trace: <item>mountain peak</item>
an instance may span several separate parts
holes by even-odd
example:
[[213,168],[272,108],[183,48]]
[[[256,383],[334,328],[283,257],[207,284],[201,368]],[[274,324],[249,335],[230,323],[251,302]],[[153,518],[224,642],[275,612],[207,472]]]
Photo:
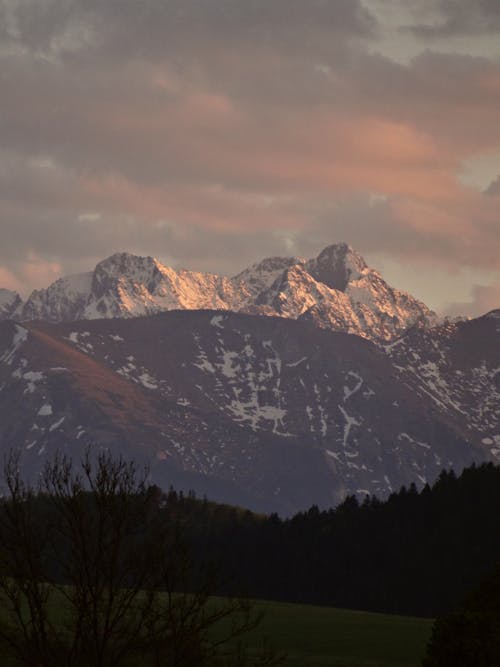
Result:
[[323,283],[329,287],[344,292],[349,282],[358,279],[368,267],[362,256],[346,243],[342,242],[328,246],[314,259],[310,260],[307,264],[307,268],[310,274],[318,281]]
[[103,272],[117,276],[121,274],[129,276],[138,271],[141,273],[145,271],[150,271],[159,265],[158,260],[150,256],[141,256],[126,252],[117,252],[106,258],[98,263],[95,270],[99,272]]
[[247,294],[246,301],[246,305],[250,305],[251,302],[258,301],[260,295],[268,290],[283,273],[296,264],[303,264],[305,260],[295,257],[279,257],[275,256],[266,258],[254,264],[240,273],[236,275],[233,279],[237,284],[244,285]]
[[[144,316],[175,309],[191,310],[208,309],[254,312],[264,315],[277,315],[297,319],[310,310],[319,325],[334,330],[345,331],[375,340],[391,341],[418,321],[428,324],[433,315],[426,306],[412,297],[389,286],[375,270],[369,268],[361,255],[345,242],[328,245],[316,258],[307,261],[297,257],[269,257],[255,264],[232,278],[194,271],[172,269],[150,256],[141,257],[127,252],[118,252],[99,262],[92,272],[61,278],[44,290],[35,290],[25,304],[16,305],[16,315],[21,320],[43,319],[54,322]],[[12,317],[11,311],[0,311],[0,319]]]

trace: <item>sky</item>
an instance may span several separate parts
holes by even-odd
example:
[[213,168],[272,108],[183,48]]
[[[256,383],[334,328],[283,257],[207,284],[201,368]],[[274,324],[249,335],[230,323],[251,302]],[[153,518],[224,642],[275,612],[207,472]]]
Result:
[[98,261],[119,250],[154,256],[169,265],[232,275],[267,255],[315,256],[326,244],[347,241],[393,285],[410,292],[441,313],[475,315],[500,306],[500,2],[493,0],[239,0],[0,0],[0,286],[26,293],[66,274],[90,270]]

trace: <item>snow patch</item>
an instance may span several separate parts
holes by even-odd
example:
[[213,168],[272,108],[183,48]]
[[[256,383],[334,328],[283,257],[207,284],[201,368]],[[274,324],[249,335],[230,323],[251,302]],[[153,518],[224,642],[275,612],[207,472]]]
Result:
[[295,367],[304,362],[305,361],[307,361],[308,357],[302,357],[302,358],[295,362],[287,363],[285,365],[290,368]]
[[345,421],[343,436],[343,445],[344,449],[347,447],[349,435],[353,426],[358,426],[361,424],[354,417],[350,416],[342,406],[338,404],[338,408],[343,416]]
[[220,369],[223,375],[228,378],[233,378],[237,377],[237,373],[241,370],[239,364],[234,363],[238,358],[238,354],[234,352],[223,352],[222,363]]
[[54,431],[60,427],[65,420],[65,418],[64,416],[56,422],[51,425],[49,429],[50,432]]
[[360,375],[353,371],[349,371],[347,374],[348,377],[354,378],[356,382],[353,387],[345,386],[343,387],[344,393],[344,397],[343,399],[344,403],[352,396],[359,391],[363,383],[363,380]]
[[416,440],[408,434],[404,432],[398,434],[397,438],[399,441],[406,440],[412,444],[414,444],[420,447],[430,450],[431,446],[427,443]]
[[24,393],[34,393],[36,387],[36,383],[41,381],[45,379],[44,373],[40,372],[31,371],[24,373],[23,377],[27,382],[27,386]]
[[210,325],[217,328],[221,329],[225,328],[220,324],[224,321],[224,316],[222,315],[216,315],[212,317],[210,321]]
[[26,341],[28,337],[28,330],[16,324],[13,338],[10,349],[5,352],[0,358],[0,361],[4,361],[7,365],[11,365],[14,358],[17,352]]
[[138,378],[142,385],[147,388],[155,390],[158,389],[158,384],[157,380],[146,372],[143,372],[142,374],[138,376]]

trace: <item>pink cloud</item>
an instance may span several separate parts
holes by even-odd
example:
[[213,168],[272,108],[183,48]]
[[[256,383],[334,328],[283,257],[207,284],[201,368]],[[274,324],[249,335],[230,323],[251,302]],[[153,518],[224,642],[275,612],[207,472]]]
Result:
[[[10,75],[2,78],[2,115],[6,152],[0,156],[0,214],[13,228],[2,254],[6,263],[18,247],[16,281],[46,284],[59,264],[77,263],[85,252],[93,259],[102,248],[144,249],[154,253],[158,238],[153,231],[164,223],[179,236],[182,229],[226,234],[225,242],[255,231],[262,238],[282,231],[303,239],[320,226],[321,238],[331,242],[350,234],[368,252],[388,248],[394,257],[440,258],[443,263],[498,266],[499,213],[496,197],[487,197],[459,183],[456,176],[464,159],[500,145],[500,69],[497,63],[453,54],[426,53],[404,66],[362,50],[333,49],[328,39],[312,57],[303,44],[289,48],[285,40],[277,46],[271,41],[258,50],[243,34],[241,47],[236,54],[222,40],[188,43],[179,60],[160,50],[152,56],[147,49],[132,58],[128,53],[62,59],[58,64],[11,56],[5,63]],[[50,157],[55,167],[45,171],[28,164],[41,156]],[[93,221],[79,218],[85,211],[99,211],[101,217]],[[36,252],[46,264],[29,261],[28,252]],[[384,206],[372,206],[372,193],[384,199]]]

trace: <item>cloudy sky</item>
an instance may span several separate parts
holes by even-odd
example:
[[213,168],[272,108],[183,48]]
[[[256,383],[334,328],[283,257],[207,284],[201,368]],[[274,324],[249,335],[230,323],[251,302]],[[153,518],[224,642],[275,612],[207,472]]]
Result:
[[170,265],[231,274],[269,254],[313,256],[327,244],[347,240],[394,285],[407,289],[440,311],[477,314],[500,305],[500,2],[494,0],[212,0],[0,0],[0,285],[26,293],[64,274],[91,269],[99,259],[120,250],[156,256]]

